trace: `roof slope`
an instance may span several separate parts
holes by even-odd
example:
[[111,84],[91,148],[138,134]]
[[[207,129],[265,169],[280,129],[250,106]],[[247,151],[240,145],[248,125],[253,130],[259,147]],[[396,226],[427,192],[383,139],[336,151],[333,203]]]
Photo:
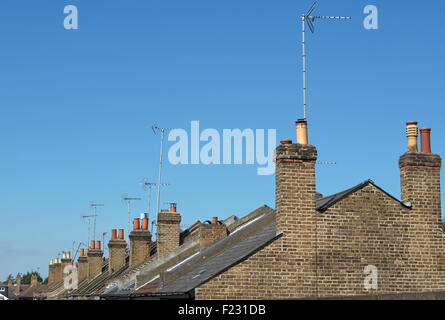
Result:
[[[192,270],[156,291],[151,295],[159,295],[185,293],[188,292],[204,283],[233,266],[248,258],[251,255],[282,235],[276,233],[275,215],[275,211],[273,210],[258,217],[256,221],[251,220],[252,223],[248,226],[240,226],[239,232],[234,232],[211,247],[213,247],[202,251],[199,256],[193,259],[190,263],[196,265]],[[235,244],[228,246],[218,254],[208,260],[204,257],[209,254],[208,251],[213,249],[216,250],[220,247],[224,247],[231,242],[231,236],[235,237],[235,233],[239,240]]]
[[410,208],[408,206],[378,186],[371,180],[369,179],[349,189],[343,191],[317,200],[316,203],[316,211],[322,212],[326,210],[333,205],[338,202],[352,194],[360,190],[369,185],[371,185],[375,187],[391,198],[400,203],[403,207]]

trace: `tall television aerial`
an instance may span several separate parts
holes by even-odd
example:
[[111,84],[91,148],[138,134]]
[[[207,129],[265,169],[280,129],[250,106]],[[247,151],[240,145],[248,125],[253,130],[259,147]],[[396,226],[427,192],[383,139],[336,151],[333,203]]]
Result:
[[141,200],[141,198],[128,197],[125,195],[122,196],[122,201],[125,202],[127,202],[128,210],[128,226],[127,233],[128,237],[130,233],[130,221],[131,217],[130,210],[131,201],[134,201]]
[[348,20],[352,19],[351,17],[333,16],[311,16],[311,14],[315,8],[317,2],[315,2],[310,9],[306,14],[301,16],[302,22],[302,43],[303,65],[303,92],[304,114],[305,121],[307,117],[307,109],[306,86],[306,61],[305,38],[305,23],[307,23],[312,33],[314,33],[315,29],[313,24],[316,19],[329,19],[344,20],[344,19]]
[[[150,182],[146,179],[144,179],[141,183],[144,190],[147,190],[148,188],[148,205],[147,216],[148,220],[150,218],[151,200],[151,193],[152,187],[157,186],[157,183],[151,182]],[[161,183],[161,186],[170,186],[170,184],[166,183]]]
[[158,127],[155,122],[155,124],[151,127],[155,135],[157,130],[161,132],[161,142],[160,159],[158,176],[157,191],[157,209],[156,214],[159,213],[160,192],[161,183],[162,163],[163,147],[164,135],[165,131],[172,130],[174,129],[172,128],[164,128]]
[[88,240],[87,242],[89,246],[90,240],[90,227],[91,219],[95,217],[94,215],[84,215],[80,217],[83,219],[87,219],[88,221]]
[[93,214],[94,219],[93,234],[93,240],[96,240],[95,236],[96,224],[97,211],[97,207],[100,207],[105,205],[103,204],[90,203],[90,207],[94,208],[94,216]]

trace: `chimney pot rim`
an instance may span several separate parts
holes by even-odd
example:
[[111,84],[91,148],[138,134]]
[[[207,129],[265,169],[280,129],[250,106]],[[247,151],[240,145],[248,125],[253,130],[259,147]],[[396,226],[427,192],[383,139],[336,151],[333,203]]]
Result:
[[292,140],[290,139],[284,139],[280,140],[280,143],[284,145],[285,144],[292,144]]

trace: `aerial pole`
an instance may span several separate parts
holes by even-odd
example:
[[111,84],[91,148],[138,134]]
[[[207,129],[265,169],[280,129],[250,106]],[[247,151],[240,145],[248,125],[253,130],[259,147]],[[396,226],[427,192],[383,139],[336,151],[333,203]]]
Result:
[[91,219],[95,216],[93,215],[84,215],[86,216],[81,216],[82,219],[87,219],[88,221],[88,239],[87,243],[89,246],[90,240],[90,225]]
[[153,132],[156,134],[156,130],[157,130],[161,132],[161,142],[160,159],[158,176],[157,191],[157,205],[156,214],[160,213],[159,212],[160,192],[161,183],[162,163],[163,147],[164,133],[166,130],[170,130],[173,128],[164,128],[158,127],[155,123],[152,127]]
[[[151,201],[151,195],[152,187],[158,185],[158,183],[150,182],[148,182],[145,178],[144,181],[143,180],[142,185],[144,189],[148,189],[148,205],[147,214],[147,218],[150,219]],[[159,185],[164,186],[170,186],[170,184],[166,183],[162,183]]]
[[122,201],[126,201],[127,202],[128,210],[128,223],[127,234],[129,237],[130,229],[130,224],[131,216],[130,209],[131,201],[141,200],[141,198],[134,198],[123,196],[122,199]]
[[97,207],[102,206],[104,206],[104,204],[99,204],[91,203],[90,206],[94,208],[94,216],[93,214],[94,220],[93,234],[93,238],[94,242],[96,240],[95,236],[96,224],[97,211]]
[[305,22],[307,23],[312,33],[315,31],[313,23],[316,19],[334,19],[341,20],[345,19],[347,20],[352,19],[351,17],[333,16],[311,16],[311,14],[315,8],[317,2],[315,2],[306,14],[301,16],[302,24],[302,41],[303,71],[303,105],[304,119],[307,120],[307,98],[306,75],[306,54],[305,31]]

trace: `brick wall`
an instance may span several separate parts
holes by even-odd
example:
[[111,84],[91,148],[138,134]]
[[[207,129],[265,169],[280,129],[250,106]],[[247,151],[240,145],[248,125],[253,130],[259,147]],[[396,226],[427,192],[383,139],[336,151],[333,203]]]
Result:
[[170,252],[174,249],[179,246],[180,236],[180,226],[181,217],[179,213],[173,212],[159,212],[157,220],[157,248],[158,256],[160,257],[164,256]]
[[48,285],[52,285],[50,284],[54,283],[54,264],[50,264],[49,266],[48,279]]
[[67,258],[62,258],[61,261],[60,273],[61,273],[60,277],[62,281],[68,276],[71,271],[68,271],[68,273],[64,273],[66,267],[70,265],[71,265],[71,259]]
[[108,270],[110,275],[114,272],[118,270],[125,264],[126,250],[127,244],[125,240],[121,239],[111,239],[108,244],[109,252],[109,266]]
[[[277,231],[283,231],[283,236],[242,262],[195,289],[196,299],[274,299],[312,297],[343,296],[373,294],[379,295],[406,292],[427,292],[445,289],[444,235],[439,231],[441,210],[440,205],[440,157],[429,154],[404,155],[400,158],[402,201],[411,201],[412,209],[408,208],[372,184],[367,185],[320,213],[316,212],[312,195],[315,190],[315,174],[313,164],[317,152],[309,146],[304,149],[295,145],[277,147],[276,187]],[[365,266],[375,266],[377,270],[377,289],[365,288]]]
[[88,260],[87,256],[80,256],[78,259],[78,278],[79,282],[80,282],[88,277]]
[[99,249],[94,249],[90,248],[88,252],[88,279],[90,280],[94,278],[94,277],[102,272],[102,258],[103,252]]
[[129,236],[130,240],[130,267],[136,266],[142,262],[149,257],[150,253],[151,237],[151,233],[147,230],[138,229],[132,231]]
[[57,283],[61,281],[62,279],[62,264],[57,262],[53,265],[54,283]]
[[412,152],[408,152],[400,157],[399,162],[401,181],[401,193],[402,201],[410,201],[412,204],[412,209],[408,218],[409,245],[408,251],[410,262],[413,265],[412,276],[415,280],[416,288],[420,290],[425,287],[439,290],[445,288],[445,275],[442,264],[444,243],[443,235],[439,230],[441,223],[440,173],[441,163],[441,158],[437,155],[429,153]]
[[202,248],[208,245],[217,239],[227,235],[227,229],[225,225],[223,224],[201,224],[198,231],[200,248]]

